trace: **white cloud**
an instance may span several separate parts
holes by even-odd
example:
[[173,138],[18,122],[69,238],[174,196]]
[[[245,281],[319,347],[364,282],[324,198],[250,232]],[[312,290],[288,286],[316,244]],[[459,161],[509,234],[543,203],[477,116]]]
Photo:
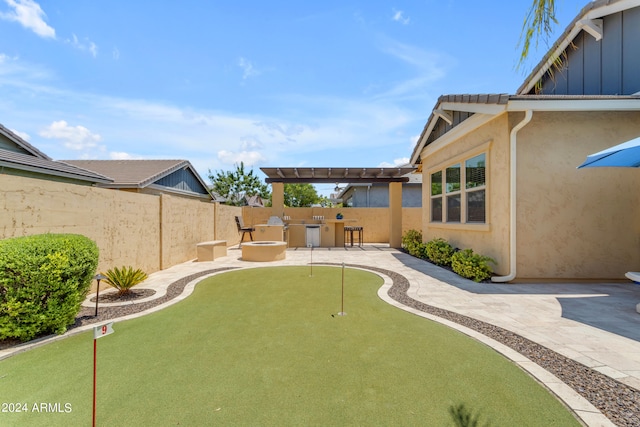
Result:
[[393,160],[393,163],[383,162],[378,165],[378,167],[383,167],[387,168],[403,166],[409,163],[410,159],[408,157],[404,157],[402,158],[398,158]]
[[24,132],[22,132],[12,129],[10,129],[12,133],[13,133],[18,136],[24,140],[28,142],[30,139],[30,135]]
[[394,8],[393,12],[394,10],[393,18],[392,16],[393,21],[399,22],[404,25],[405,25],[409,24],[410,20],[410,18],[404,16],[404,12],[400,10],[395,10]]
[[233,152],[225,150],[220,150],[217,154],[219,160],[223,163],[229,165],[239,164],[241,162],[248,166],[252,166],[265,161],[265,157],[260,153],[256,151],[249,151]]
[[55,38],[55,30],[45,22],[46,15],[38,3],[32,0],[4,0],[12,10],[11,12],[0,12],[0,18],[5,20],[18,22],[24,27],[34,32],[41,37],[50,38]]
[[98,48],[96,44],[85,37],[83,41],[80,41],[76,35],[72,33],[72,38],[65,41],[70,44],[75,48],[82,51],[89,51],[94,58],[97,58]]
[[261,149],[264,147],[257,137],[253,136],[246,136],[241,138],[241,144],[240,148],[244,151],[249,151],[254,150]]
[[243,80],[245,80],[250,77],[255,76],[260,74],[260,72],[254,68],[252,63],[248,60],[242,57],[238,59],[238,65],[243,71]]
[[118,48],[114,47],[112,51],[112,56],[114,60],[118,60],[120,57],[120,52]]
[[138,156],[135,156],[129,153],[125,152],[122,152],[114,151],[109,153],[109,158],[112,160],[124,160],[139,159],[142,157]]
[[[417,121],[417,127],[424,124],[423,110],[403,107],[393,99],[360,98],[354,99],[327,96],[279,95],[278,102],[288,105],[300,114],[274,115],[246,114],[218,110],[187,108],[174,104],[127,98],[112,97],[86,92],[71,91],[54,85],[55,76],[28,73],[38,67],[5,57],[10,73],[0,62],[0,84],[6,95],[0,106],[19,98],[25,110],[29,107],[29,115],[12,114],[6,106],[4,123],[31,133],[35,139],[33,144],[53,158],[68,159],[84,157],[121,158],[140,156],[147,158],[186,158],[205,176],[207,169],[226,169],[241,161],[248,165],[284,164],[339,165],[353,161],[340,154],[346,148],[355,152],[361,149],[365,163],[373,152],[381,152],[391,146],[403,146],[409,136],[400,130]],[[51,111],[60,117],[67,117],[82,121],[83,126],[72,125],[64,121],[52,123]],[[103,139],[109,143],[104,147]]]
[[39,132],[39,135],[45,138],[61,140],[65,147],[70,149],[79,151],[97,147],[97,143],[101,141],[102,137],[98,134],[95,134],[85,127],[81,126],[69,126],[67,122],[63,120],[59,121],[55,121],[45,129]]

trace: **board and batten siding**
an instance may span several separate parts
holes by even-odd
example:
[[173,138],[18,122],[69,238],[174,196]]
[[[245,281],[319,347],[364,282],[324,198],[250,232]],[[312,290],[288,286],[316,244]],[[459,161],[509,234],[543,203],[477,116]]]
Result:
[[[598,41],[591,35],[582,30],[565,51],[566,55],[563,59],[565,65],[561,72],[555,69],[543,77],[541,89],[536,93],[544,95],[630,95],[640,92],[640,6],[603,17],[603,38]],[[531,94],[536,90],[532,89]]]

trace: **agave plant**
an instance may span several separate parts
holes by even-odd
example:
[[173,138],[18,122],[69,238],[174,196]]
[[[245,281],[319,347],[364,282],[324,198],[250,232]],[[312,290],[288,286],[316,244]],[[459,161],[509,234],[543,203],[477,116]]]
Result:
[[118,295],[124,295],[130,292],[131,288],[145,280],[148,276],[145,272],[140,269],[134,269],[130,266],[120,268],[115,267],[102,274],[106,277],[105,282],[119,290]]

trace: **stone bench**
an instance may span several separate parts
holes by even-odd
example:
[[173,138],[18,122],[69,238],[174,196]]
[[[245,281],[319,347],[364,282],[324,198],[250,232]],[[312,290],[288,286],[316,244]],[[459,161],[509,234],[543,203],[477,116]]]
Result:
[[217,258],[222,257],[227,255],[227,240],[218,240],[214,241],[202,242],[197,244],[197,262],[208,261],[212,261]]

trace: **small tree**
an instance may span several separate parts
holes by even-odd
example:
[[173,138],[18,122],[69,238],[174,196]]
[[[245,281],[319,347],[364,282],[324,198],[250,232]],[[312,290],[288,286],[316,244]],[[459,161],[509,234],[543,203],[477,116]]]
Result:
[[307,207],[320,202],[321,198],[319,197],[315,188],[312,184],[284,184],[284,202],[287,207]]
[[264,199],[270,199],[270,194],[267,184],[265,184],[255,175],[253,169],[246,173],[243,161],[233,171],[218,171],[214,174],[210,169],[208,176],[212,184],[212,190],[226,199],[226,204],[230,205],[239,206],[246,204],[245,196],[251,196],[258,195]]

